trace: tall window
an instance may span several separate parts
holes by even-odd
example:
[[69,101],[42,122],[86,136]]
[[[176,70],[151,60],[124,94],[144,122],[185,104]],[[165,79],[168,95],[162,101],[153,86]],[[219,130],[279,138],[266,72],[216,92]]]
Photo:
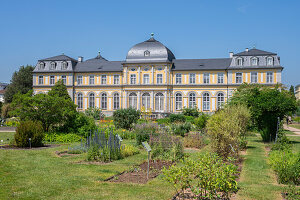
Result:
[[116,110],[120,108],[120,97],[119,93],[115,93],[113,96],[113,109]]
[[55,77],[54,76],[50,76],[50,85],[54,85],[55,83]]
[[50,70],[55,70],[56,68],[56,63],[55,62],[51,62],[50,66]]
[[114,75],[114,84],[117,85],[119,84],[119,75]]
[[205,84],[209,84],[210,80],[209,79],[209,73],[204,73],[203,83]]
[[267,65],[273,65],[273,57],[268,57],[267,60]]
[[157,93],[155,96],[155,110],[158,111],[163,111],[164,109],[164,95],[161,93]]
[[80,74],[80,76],[77,76],[77,83],[78,85],[82,85],[83,83],[83,78]]
[[239,72],[237,73],[236,74],[236,83],[241,84],[243,81],[242,74],[243,73]]
[[157,84],[162,84],[163,82],[163,74],[157,74]]
[[238,66],[242,66],[243,64],[243,59],[241,58],[237,58],[237,64]]
[[40,62],[39,65],[39,69],[43,69],[41,70],[45,69],[45,63],[44,62]]
[[196,82],[196,74],[192,74],[194,73],[190,74],[189,75],[189,83],[191,84],[195,84]]
[[273,72],[267,72],[266,79],[267,83],[273,83]]
[[130,93],[129,96],[129,107],[135,108],[136,110],[137,106],[137,94],[135,93]]
[[130,84],[136,84],[136,74],[131,74],[130,77]]
[[107,76],[105,75],[101,75],[101,84],[107,84]]
[[210,109],[210,97],[209,93],[204,93],[203,96],[202,100],[203,106],[203,111],[209,111]]
[[251,72],[251,83],[257,83],[258,81],[258,77],[257,72]]
[[144,74],[143,76],[143,80],[144,84],[149,84],[149,74]]
[[107,94],[106,93],[102,93],[101,96],[101,109],[106,110],[107,108]]
[[175,109],[177,110],[181,110],[182,108],[182,94],[181,93],[177,93],[175,96]]
[[44,83],[44,77],[43,76],[39,76],[38,79],[38,83],[39,85],[43,85]]
[[195,108],[196,106],[196,94],[193,92],[189,94],[189,107],[191,108]]
[[224,73],[218,73],[218,84],[223,84],[224,82]]
[[181,84],[182,82],[182,75],[180,74],[176,74],[176,82],[175,80],[176,84]]
[[144,93],[142,96],[142,106],[146,109],[144,110],[149,110],[150,106],[150,94],[148,93]]
[[89,78],[89,83],[90,85],[94,85],[95,83],[95,79],[94,75],[90,75]]
[[94,93],[90,93],[89,96],[89,108],[94,108],[95,106],[95,94]]
[[221,107],[224,103],[224,93],[218,93],[217,98],[217,109],[221,108]]
[[65,70],[67,69],[68,65],[69,64],[65,61],[63,62],[62,63],[62,69]]
[[78,109],[82,109],[83,107],[83,94],[82,93],[78,93],[77,96],[77,101]]
[[63,76],[61,76],[63,84],[66,85],[67,82],[66,77],[64,74]]
[[257,66],[258,64],[258,58],[255,57],[251,59],[251,65],[253,66]]

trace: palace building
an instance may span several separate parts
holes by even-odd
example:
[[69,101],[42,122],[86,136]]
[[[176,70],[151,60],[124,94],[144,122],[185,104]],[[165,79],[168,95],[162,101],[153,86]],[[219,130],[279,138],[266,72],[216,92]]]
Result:
[[77,60],[65,55],[61,55],[39,60],[34,70],[33,77],[33,88],[35,93],[44,93],[51,89],[57,80],[61,79],[67,87],[69,93],[74,102],[78,105],[78,110],[81,111],[91,107],[96,107],[101,108],[106,115],[112,115],[113,111],[122,108],[132,107],[139,109],[147,110],[158,117],[162,116],[168,113],[180,112],[185,107],[197,107],[200,111],[207,112],[213,112],[231,97],[235,89],[244,82],[249,83],[255,83],[273,86],[278,83],[281,83],[281,73],[283,68],[280,64],[280,58],[277,54],[253,48],[235,54],[231,51],[228,58],[204,59],[176,59],[172,51],[154,38],[152,33],[151,38],[135,45],[129,50],[124,61],[109,61],[101,56],[100,53],[94,58],[85,61],[79,56]]

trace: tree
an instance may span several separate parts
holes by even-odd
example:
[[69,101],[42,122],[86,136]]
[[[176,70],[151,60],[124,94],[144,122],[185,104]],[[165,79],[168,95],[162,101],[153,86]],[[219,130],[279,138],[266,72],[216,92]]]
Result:
[[294,86],[292,85],[291,84],[289,91],[291,93],[292,97],[294,97],[296,99]]
[[261,133],[262,137],[264,141],[271,141],[275,140],[276,134],[277,125],[278,117],[282,120],[288,113],[295,112],[297,107],[295,98],[291,94],[290,92],[284,89],[277,86],[275,88],[271,88],[258,85],[248,84],[242,84],[234,94],[229,103],[230,104],[244,104],[250,109],[252,122],[258,129]]
[[136,123],[138,119],[139,119],[141,114],[140,111],[130,107],[130,108],[116,110],[113,114],[113,118],[114,124],[117,128],[129,129],[132,127],[133,123]]
[[62,80],[58,80],[60,81],[57,81],[50,91],[49,90],[48,95],[53,96],[63,97],[63,98],[71,100],[71,98],[69,94],[68,93],[67,88],[64,84]]
[[34,67],[30,65],[25,66],[27,67],[21,66],[19,70],[19,71],[14,72],[13,77],[12,75],[11,83],[7,86],[6,91],[4,95],[5,103],[9,103],[12,102],[13,98],[13,96],[19,92],[22,94],[24,94],[28,92],[28,91],[32,89],[33,82],[32,79],[32,72],[34,69]]

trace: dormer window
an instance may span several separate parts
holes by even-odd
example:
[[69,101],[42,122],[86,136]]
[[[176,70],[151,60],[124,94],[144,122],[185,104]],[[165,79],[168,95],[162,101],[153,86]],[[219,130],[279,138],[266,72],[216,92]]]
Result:
[[50,66],[50,70],[55,70],[56,68],[56,63],[55,62],[51,62]]
[[44,62],[40,62],[39,65],[39,69],[43,70],[44,68],[45,70],[45,63]]
[[257,66],[258,64],[258,58],[255,57],[251,59],[251,65],[253,66]]
[[267,60],[267,65],[273,65],[273,57],[268,57]]
[[62,61],[62,70],[66,70],[68,66],[68,64],[65,60],[63,63]]
[[145,52],[144,50],[144,56],[146,57],[150,56],[150,51],[146,50]]
[[243,59],[241,58],[237,58],[237,64],[238,66],[242,66],[243,64]]

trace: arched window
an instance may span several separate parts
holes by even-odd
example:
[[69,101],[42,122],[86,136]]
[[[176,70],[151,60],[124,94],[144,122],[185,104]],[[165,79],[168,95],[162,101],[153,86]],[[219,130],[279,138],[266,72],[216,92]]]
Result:
[[158,111],[163,111],[164,109],[164,95],[161,93],[157,93],[155,96],[155,110]]
[[83,97],[82,93],[78,93],[77,96],[77,101],[78,109],[83,109]]
[[217,98],[217,109],[221,108],[221,107],[224,103],[225,102],[224,97],[224,93],[218,93]]
[[113,96],[113,109],[117,110],[118,109],[120,108],[120,97],[119,93],[115,93]]
[[175,96],[175,109],[177,110],[181,110],[182,108],[182,94],[181,93],[177,93]]
[[273,57],[268,57],[267,60],[267,65],[273,65]]
[[195,108],[196,106],[196,94],[193,92],[189,94],[189,107],[191,108]]
[[106,93],[102,93],[101,96],[101,109],[106,110],[107,108],[107,94]]
[[237,58],[236,62],[237,60],[237,65],[240,66],[244,65],[243,64],[243,58]]
[[137,106],[137,94],[133,92],[134,93],[130,93],[129,96],[129,107],[135,108],[136,110]]
[[207,92],[203,94],[203,99],[202,97],[203,105],[203,111],[209,111],[210,109],[210,97],[209,92],[208,94]]
[[51,70],[55,70],[56,68],[56,63],[55,62],[51,62],[50,67]]
[[45,63],[44,62],[40,62],[39,65],[39,69],[43,70],[45,67]]
[[257,66],[258,64],[258,58],[255,57],[251,59],[251,65],[253,66]]
[[142,96],[142,106],[146,109],[144,110],[149,110],[150,106],[150,94],[148,93],[144,93]]
[[68,64],[65,60],[63,63],[62,61],[62,69],[65,70],[67,69]]
[[95,106],[95,94],[94,93],[90,93],[89,96],[89,108],[94,108]]

